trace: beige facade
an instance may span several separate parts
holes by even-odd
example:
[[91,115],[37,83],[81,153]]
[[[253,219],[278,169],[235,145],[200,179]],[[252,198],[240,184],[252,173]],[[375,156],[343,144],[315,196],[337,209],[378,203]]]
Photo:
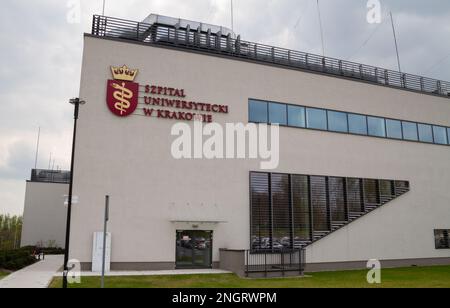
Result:
[[[174,139],[170,133],[175,121],[142,116],[143,99],[133,115],[122,119],[111,113],[106,106],[106,85],[111,76],[110,66],[126,65],[140,70],[135,82],[185,89],[189,100],[229,105],[229,114],[214,114],[214,120],[219,123],[248,123],[248,98],[339,110],[446,126],[450,126],[450,99],[323,75],[197,53],[85,36],[80,97],[88,103],[81,107],[76,148],[74,180],[74,194],[79,196],[79,204],[73,208],[70,257],[85,263],[92,262],[92,233],[102,231],[105,195],[111,195],[109,230],[112,234],[112,264],[134,264],[138,267],[150,266],[173,267],[175,262],[175,239],[177,230],[197,229],[214,231],[213,240],[214,262],[219,262],[219,249],[250,249],[249,172],[259,170],[259,160],[175,160],[171,155],[171,145]],[[307,263],[366,261],[370,259],[391,260],[442,258],[450,257],[450,250],[435,250],[433,229],[450,229],[450,147],[283,127],[280,131],[280,165],[274,172],[352,177],[408,180],[412,186],[409,193],[327,237],[307,248]]]
[[64,205],[65,197],[68,193],[69,188],[69,184],[37,182],[28,181],[26,185],[26,189],[25,202],[21,243],[21,247],[30,246],[56,247],[61,248],[65,247],[65,241],[66,219],[67,207]]

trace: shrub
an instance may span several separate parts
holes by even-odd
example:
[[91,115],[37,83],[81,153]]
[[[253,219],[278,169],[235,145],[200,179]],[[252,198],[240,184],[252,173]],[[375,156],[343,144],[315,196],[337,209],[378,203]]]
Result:
[[0,268],[7,270],[15,271],[19,270],[36,262],[36,259],[32,255],[32,251],[27,249],[17,249],[19,250],[0,251]]

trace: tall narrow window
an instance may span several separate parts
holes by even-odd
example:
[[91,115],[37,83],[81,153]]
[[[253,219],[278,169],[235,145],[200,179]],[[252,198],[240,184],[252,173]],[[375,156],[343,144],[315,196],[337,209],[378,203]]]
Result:
[[373,117],[368,117],[368,123],[369,135],[371,136],[382,137],[386,137],[386,134],[385,121],[383,118]]
[[300,175],[292,175],[292,189],[293,211],[294,229],[293,233],[294,239],[294,244],[295,248],[299,248],[301,246],[301,242],[311,240],[311,222],[310,217],[309,194],[308,177]]
[[326,177],[314,176],[310,177],[311,193],[311,199],[313,214],[313,227],[314,231],[329,231],[329,221],[327,203]]
[[362,212],[364,211],[363,206],[362,194],[360,193],[362,192],[361,181],[362,180],[354,178],[350,178],[348,179],[347,180],[347,197],[349,209],[349,212],[357,213]]
[[251,239],[252,249],[256,249],[258,250],[271,248],[271,205],[269,189],[270,189],[269,177],[269,173],[251,173],[250,181],[251,191]]
[[250,122],[259,123],[268,123],[268,106],[267,102],[258,101],[254,100],[250,100],[249,103],[249,120]]
[[395,189],[393,181],[385,180],[381,180],[379,181],[380,193],[380,200],[383,204],[383,202],[387,202],[391,200],[395,197]]
[[433,143],[433,136],[432,125],[420,124],[418,125],[419,135],[419,140],[423,142],[429,143]]
[[365,204],[368,205],[377,205],[380,203],[379,200],[378,185],[377,180],[371,179],[365,179],[364,182],[364,190]]
[[277,249],[292,248],[291,235],[292,220],[290,206],[290,196],[289,175],[285,174],[272,174],[271,179],[272,183],[271,185],[272,193],[273,233],[273,249]]
[[346,210],[344,182],[344,178],[330,177],[329,180],[329,200],[330,204],[331,214],[332,215],[331,220],[335,222],[341,222],[346,221],[347,216],[346,214]]
[[447,132],[445,127],[433,126],[433,130],[434,138],[435,143],[445,145],[449,143],[447,139]]

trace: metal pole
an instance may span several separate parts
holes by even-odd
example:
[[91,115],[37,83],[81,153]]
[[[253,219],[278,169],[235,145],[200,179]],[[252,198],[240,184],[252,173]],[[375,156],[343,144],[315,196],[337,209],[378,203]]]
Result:
[[234,13],[233,0],[231,0],[231,26],[233,33],[234,31]]
[[319,2],[319,0],[317,0],[317,5],[318,13],[320,28],[321,39],[322,49],[322,55],[324,58],[325,54],[324,39],[323,31],[323,28],[321,14]]
[[75,151],[76,137],[77,123],[79,110],[80,100],[78,99],[73,100],[75,108],[74,109],[74,118],[73,141],[72,146],[71,165],[70,182],[69,189],[68,204],[67,215],[66,230],[65,249],[64,262],[63,283],[63,288],[67,288],[68,263],[69,259],[70,234],[71,218],[72,200],[73,188],[74,166]]
[[41,128],[39,127],[38,131],[37,144],[36,149],[35,164],[35,169],[37,169],[38,156],[39,150],[40,140],[40,136]]
[[103,245],[102,264],[102,268],[101,287],[103,290],[104,286],[105,272],[106,252],[107,232],[107,223],[109,220],[109,196],[105,196],[105,213],[104,226],[103,241]]
[[102,16],[106,15],[105,14],[105,4],[106,0],[103,0],[103,3]]
[[399,72],[402,72],[401,68],[399,52],[398,46],[396,32],[393,17],[392,12],[390,12],[390,16],[391,20],[393,33],[394,37],[396,51],[398,66]]

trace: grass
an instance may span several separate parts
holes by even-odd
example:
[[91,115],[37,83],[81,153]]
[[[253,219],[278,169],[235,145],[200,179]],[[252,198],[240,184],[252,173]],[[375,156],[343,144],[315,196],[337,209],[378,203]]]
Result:
[[[366,281],[367,271],[324,272],[311,274],[304,278],[257,279],[242,279],[233,274],[213,275],[192,275],[170,276],[107,277],[105,281],[106,287],[111,288],[375,288],[450,288],[450,266],[438,266],[434,267],[421,267],[390,269],[386,269],[382,270],[382,285],[369,285]],[[84,277],[81,284],[77,285],[72,285],[71,288],[98,288],[100,285],[100,277]],[[49,288],[57,288],[61,287],[61,278],[55,278]]]
[[1,270],[0,271],[0,279],[1,279],[7,276],[8,274],[9,276],[9,273],[5,271]]

